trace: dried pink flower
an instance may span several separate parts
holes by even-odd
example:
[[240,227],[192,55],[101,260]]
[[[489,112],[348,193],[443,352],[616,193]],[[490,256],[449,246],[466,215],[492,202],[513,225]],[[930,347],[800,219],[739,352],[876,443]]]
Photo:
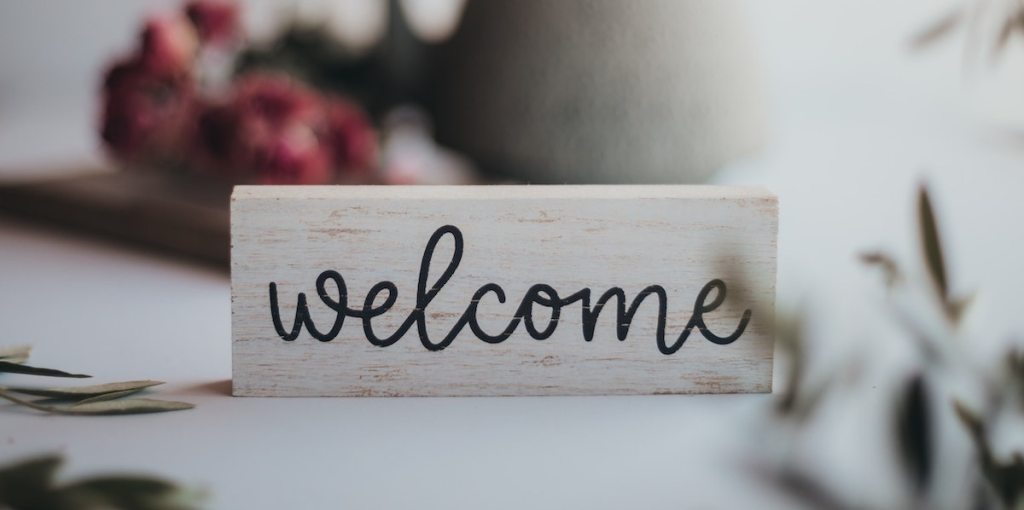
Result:
[[320,184],[330,182],[336,177],[330,148],[321,140],[324,122],[318,94],[285,76],[254,74],[243,77],[236,83],[233,96],[226,104],[209,106],[200,114],[197,124],[198,146],[202,158],[231,180],[283,184]]
[[176,15],[165,15],[148,19],[141,34],[141,45],[140,62],[149,72],[161,75],[174,75],[190,73],[198,51],[199,43],[197,34],[193,26],[186,18]]
[[372,168],[376,162],[378,150],[377,135],[369,120],[359,107],[346,99],[336,96],[327,99],[326,111],[327,121],[325,139],[330,148],[335,165],[340,169],[350,172],[360,172]]
[[185,7],[185,13],[194,26],[201,42],[211,44],[221,44],[229,42],[237,38],[240,29],[238,5],[234,1],[222,0],[194,0],[187,3]]
[[156,159],[174,153],[182,141],[190,119],[195,92],[194,83],[187,75],[165,75],[152,72],[136,57],[117,63],[107,71],[103,85],[103,95],[101,135],[105,144],[115,157],[125,160]]

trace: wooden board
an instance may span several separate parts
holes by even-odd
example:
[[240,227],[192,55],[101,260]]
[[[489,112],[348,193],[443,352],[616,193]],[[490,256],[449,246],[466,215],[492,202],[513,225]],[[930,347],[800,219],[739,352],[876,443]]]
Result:
[[230,186],[207,179],[193,179],[164,172],[93,170],[83,169],[84,175],[35,181],[0,184],[0,212],[92,234],[144,248],[214,264],[219,268],[227,269],[229,260],[229,235],[228,204],[231,191]]
[[772,320],[776,269],[777,199],[757,188],[686,186],[506,186],[416,187],[332,186],[314,187],[236,186],[231,204],[233,393],[240,396],[445,396],[645,394],[771,392],[773,355]]

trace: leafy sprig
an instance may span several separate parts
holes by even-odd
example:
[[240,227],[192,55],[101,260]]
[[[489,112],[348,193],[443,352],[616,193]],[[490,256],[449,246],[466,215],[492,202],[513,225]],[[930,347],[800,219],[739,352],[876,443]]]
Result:
[[[931,328],[898,306],[892,308],[907,337],[917,347],[925,369],[910,375],[893,401],[891,433],[897,460],[906,476],[913,502],[908,507],[927,507],[937,468],[938,428],[936,421],[938,413],[952,413],[964,427],[972,443],[979,473],[972,503],[976,508],[1024,509],[1024,452],[1012,452],[1007,459],[995,454],[990,436],[996,417],[1008,403],[1024,409],[1024,354],[1012,350],[1001,369],[970,372],[970,376],[984,387],[985,396],[980,411],[953,397],[951,406],[939,393],[935,378],[957,361],[942,353],[954,347],[948,343],[959,327],[971,300],[955,294],[932,200],[926,187],[920,186],[917,197],[917,242],[927,280],[923,288],[936,308],[942,328]],[[821,384],[810,384],[805,375],[807,371],[806,339],[793,332],[778,331],[777,337],[792,365],[788,383],[775,407],[791,423],[803,424],[830,395],[830,378]],[[784,468],[763,470],[760,474],[790,495],[816,508],[842,509],[863,507],[834,492],[813,473],[788,465]],[[880,251],[861,254],[862,262],[880,269],[889,288],[907,288],[913,281],[893,256]]]
[[[71,415],[109,415],[154,413],[190,409],[194,407],[191,403],[144,398],[124,398],[161,384],[163,381],[139,380],[75,387],[26,387],[22,386],[0,387],[0,398],[14,404],[49,413]],[[89,375],[71,373],[60,370],[30,366],[25,364],[28,360],[31,348],[27,346],[0,348],[0,373],[6,373],[65,378],[89,378]],[[30,401],[29,397],[44,397]]]
[[180,487],[173,482],[153,477],[130,475],[126,476],[112,475],[87,478],[62,484],[56,483],[55,476],[64,459],[54,454],[33,458],[0,468],[0,508],[9,508],[23,510],[75,510],[126,509],[149,510],[189,510],[198,508],[204,496],[201,492]]

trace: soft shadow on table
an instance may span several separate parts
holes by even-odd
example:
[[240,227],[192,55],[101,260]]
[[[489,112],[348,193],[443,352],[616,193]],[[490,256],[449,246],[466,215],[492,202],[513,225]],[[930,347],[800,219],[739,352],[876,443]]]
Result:
[[206,395],[231,396],[232,384],[231,379],[223,379],[186,387],[185,391],[189,393],[196,393]]

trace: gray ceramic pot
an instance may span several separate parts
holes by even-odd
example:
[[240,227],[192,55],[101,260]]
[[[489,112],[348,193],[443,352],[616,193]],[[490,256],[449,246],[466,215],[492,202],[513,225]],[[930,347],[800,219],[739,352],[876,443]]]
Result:
[[732,0],[490,0],[469,2],[458,32],[438,50],[440,74],[435,109],[439,140],[467,153],[487,168],[524,181],[543,183],[666,183],[701,182],[727,161],[758,146],[763,130],[761,104],[752,50],[738,5]]

